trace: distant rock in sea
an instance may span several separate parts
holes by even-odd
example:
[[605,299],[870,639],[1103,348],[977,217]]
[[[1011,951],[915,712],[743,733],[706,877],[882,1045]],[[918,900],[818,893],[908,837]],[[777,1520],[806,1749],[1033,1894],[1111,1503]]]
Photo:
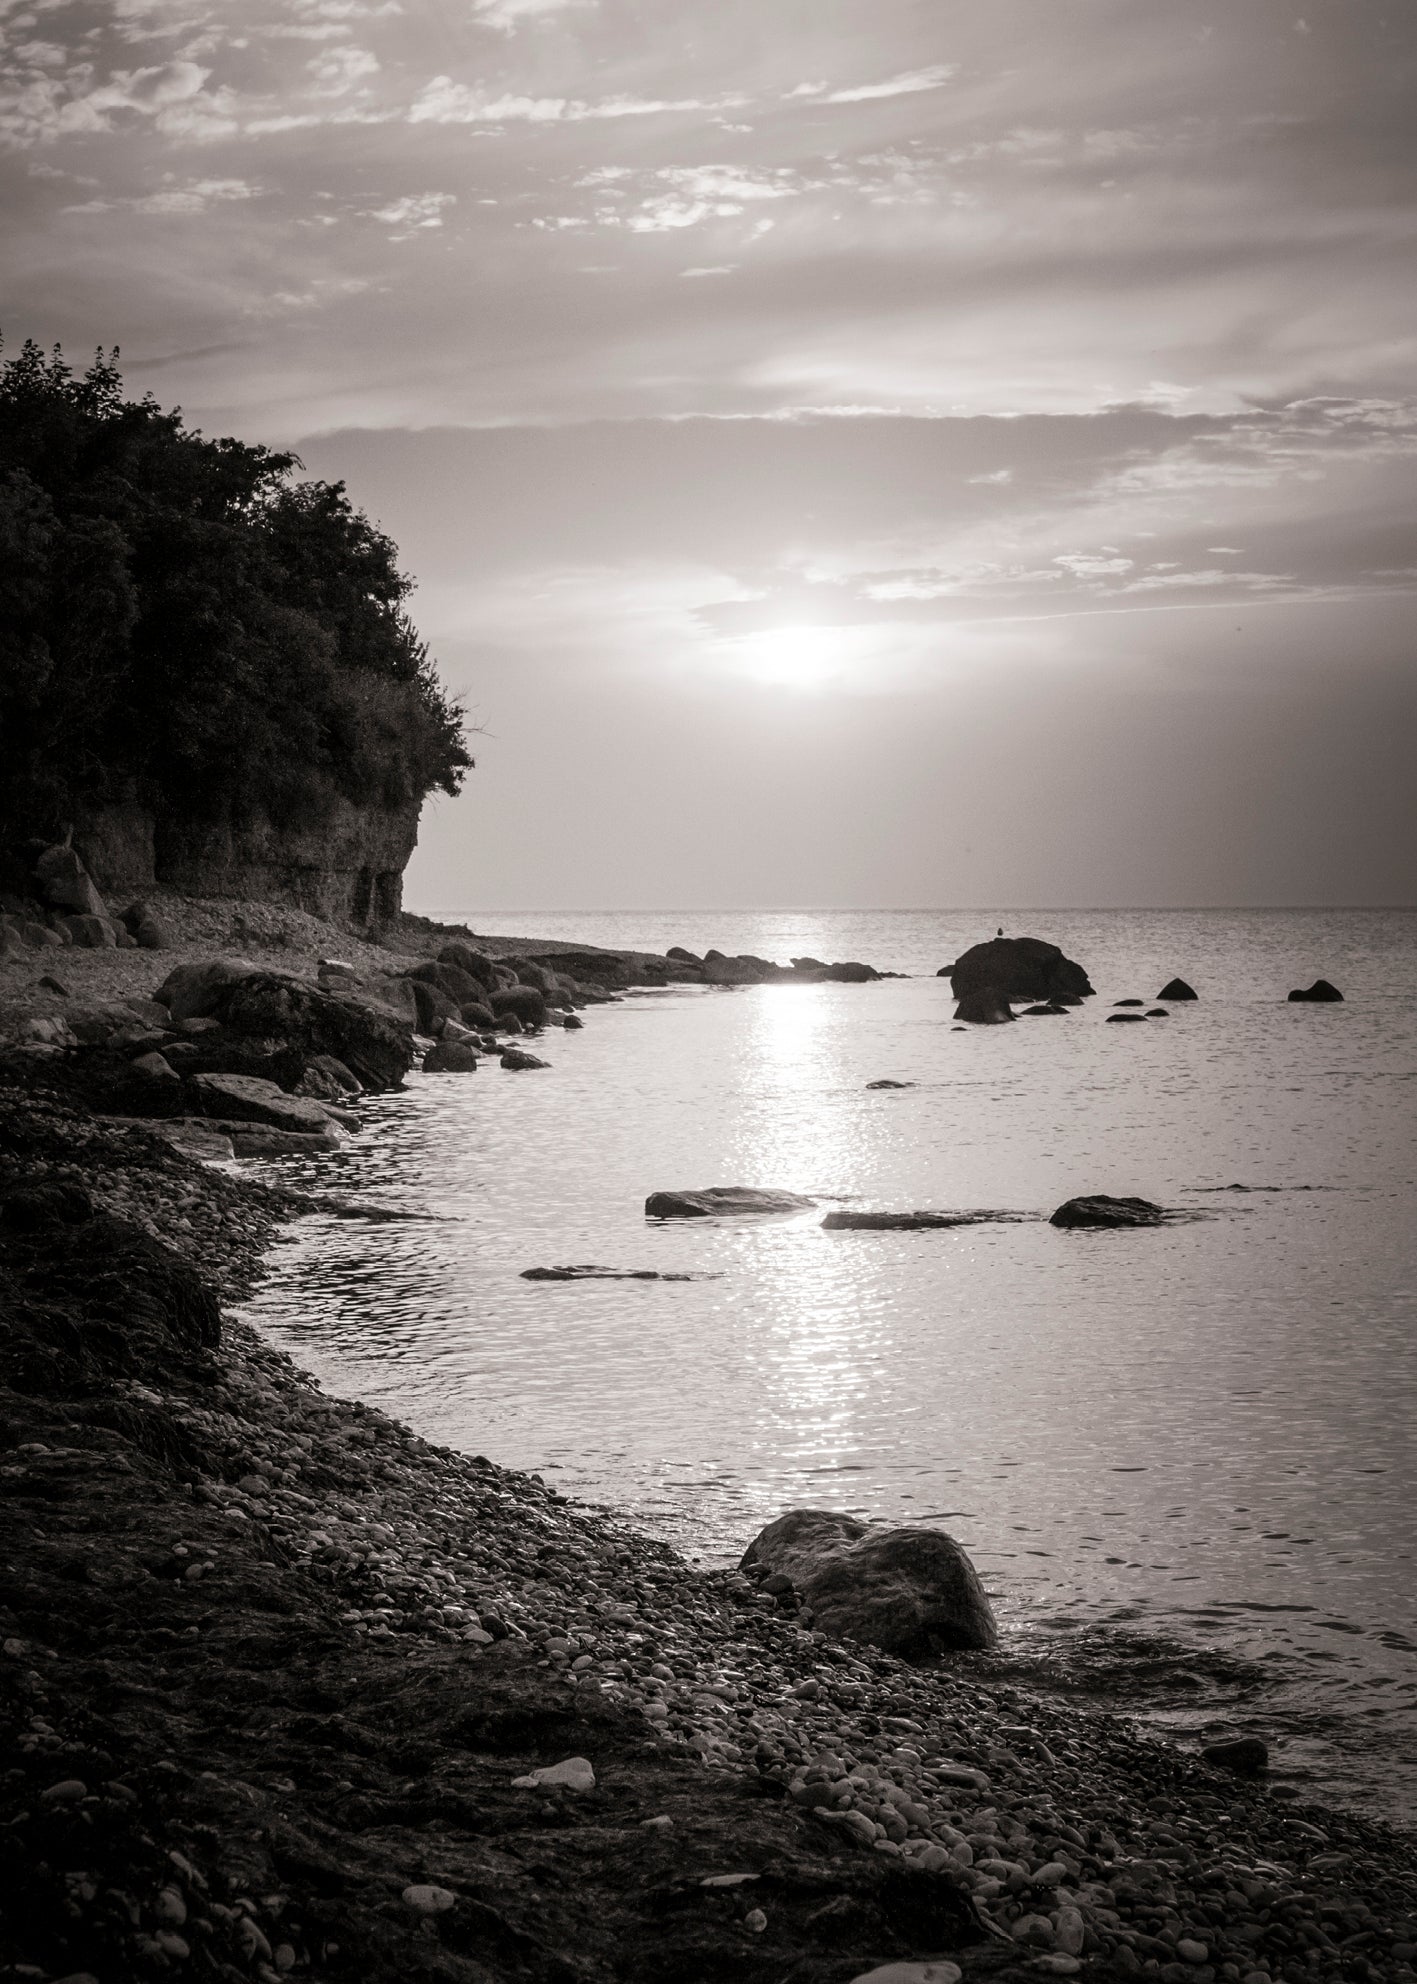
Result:
[[1344,996],[1332,983],[1320,977],[1309,988],[1291,990],[1288,996],[1288,1002],[1315,1002],[1322,1003],[1343,1002]]
[[772,1188],[717,1187],[686,1191],[662,1191],[651,1194],[645,1201],[645,1216],[659,1218],[693,1218],[732,1215],[776,1214],[810,1209],[817,1202],[811,1197]]
[[1052,1213],[1049,1224],[1059,1228],[1114,1228],[1154,1226],[1166,1223],[1168,1216],[1164,1208],[1138,1197],[1115,1197],[1100,1194],[1081,1196],[1067,1201]]
[[954,964],[943,967],[936,975],[949,977],[956,998],[961,1000],[968,994],[988,989],[1012,1000],[1077,1002],[1095,992],[1084,969],[1066,956],[1059,947],[1032,937],[1006,938],[1001,936],[969,948]]
[[1177,977],[1169,981],[1156,996],[1160,1000],[1183,1001],[1195,1001],[1199,996],[1184,979]]

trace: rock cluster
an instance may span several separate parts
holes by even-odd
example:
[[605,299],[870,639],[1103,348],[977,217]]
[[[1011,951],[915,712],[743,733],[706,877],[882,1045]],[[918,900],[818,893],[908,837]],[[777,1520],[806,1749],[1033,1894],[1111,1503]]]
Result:
[[68,843],[48,845],[36,842],[3,860],[4,875],[0,893],[0,957],[22,955],[24,951],[69,946],[90,949],[165,949],[173,939],[164,915],[143,898],[119,912],[112,912],[76,849]]

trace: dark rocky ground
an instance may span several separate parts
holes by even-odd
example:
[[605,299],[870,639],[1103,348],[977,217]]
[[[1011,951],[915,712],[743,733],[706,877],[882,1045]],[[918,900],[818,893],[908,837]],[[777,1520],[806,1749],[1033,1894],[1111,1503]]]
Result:
[[[222,1307],[249,1286],[272,1230],[311,1202],[188,1159],[142,1130],[119,1131],[44,1097],[33,1061],[0,1081],[0,1976],[13,1979],[312,1978],[842,1984],[888,1961],[948,1956],[970,1977],[1060,1975],[1187,1980],[1413,1979],[1417,1873],[1410,1839],[1356,1818],[1290,1804],[1116,1721],[1025,1696],[974,1654],[927,1671],[820,1634],[744,1576],[693,1571],[662,1545],[565,1502],[539,1480],[429,1446],[373,1410],[332,1399]],[[574,1756],[593,1765],[592,1790],[521,1787],[514,1780]]]

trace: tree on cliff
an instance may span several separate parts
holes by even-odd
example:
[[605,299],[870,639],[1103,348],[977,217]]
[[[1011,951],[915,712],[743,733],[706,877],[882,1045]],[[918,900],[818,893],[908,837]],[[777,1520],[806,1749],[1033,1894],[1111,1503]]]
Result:
[[470,763],[459,709],[442,688],[404,605],[412,583],[398,570],[396,547],[348,502],[343,485],[296,480],[296,456],[184,429],[180,412],[125,398],[115,348],[80,375],[30,341],[0,368],[0,725],[4,762],[0,809],[9,828],[45,833],[102,804],[129,797],[159,812],[214,820],[255,806],[279,823],[315,824],[334,798],[397,808],[438,788],[455,794]]

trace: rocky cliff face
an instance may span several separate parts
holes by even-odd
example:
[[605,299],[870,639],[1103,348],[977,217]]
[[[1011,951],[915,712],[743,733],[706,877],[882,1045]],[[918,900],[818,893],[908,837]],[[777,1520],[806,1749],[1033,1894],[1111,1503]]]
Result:
[[297,828],[276,825],[259,810],[209,823],[155,813],[134,802],[109,805],[76,828],[73,843],[103,894],[117,897],[162,885],[186,894],[286,903],[363,934],[378,934],[401,909],[403,872],[416,843],[420,805],[360,807],[335,798],[317,823]]

